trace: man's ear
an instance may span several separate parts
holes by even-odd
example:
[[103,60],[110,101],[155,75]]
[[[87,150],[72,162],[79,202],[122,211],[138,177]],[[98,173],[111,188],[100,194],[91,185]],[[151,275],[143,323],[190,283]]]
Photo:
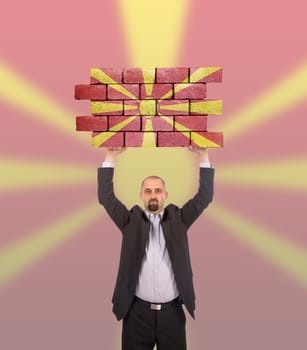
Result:
[[165,199],[169,198],[168,197],[168,192],[165,191]]

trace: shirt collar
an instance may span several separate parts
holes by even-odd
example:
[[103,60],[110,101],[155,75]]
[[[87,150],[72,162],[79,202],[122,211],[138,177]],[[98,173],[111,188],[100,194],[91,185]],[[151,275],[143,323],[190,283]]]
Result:
[[158,216],[160,220],[161,220],[164,214],[164,208],[162,211],[157,214],[152,214],[151,212],[145,211],[145,213],[148,219],[150,219],[150,216],[153,215]]

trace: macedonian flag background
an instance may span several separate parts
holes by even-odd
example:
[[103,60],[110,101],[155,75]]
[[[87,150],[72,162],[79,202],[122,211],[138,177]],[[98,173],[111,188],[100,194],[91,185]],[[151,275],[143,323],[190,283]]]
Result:
[[[216,171],[214,201],[189,231],[189,240],[196,293],[196,320],[187,319],[188,349],[233,350],[305,350],[307,346],[307,227],[306,222],[307,196],[307,144],[306,137],[307,61],[305,5],[301,0],[277,2],[272,0],[244,1],[171,0],[167,1],[115,0],[78,2],[29,0],[25,2],[11,0],[1,7],[0,36],[0,108],[1,114],[0,169],[0,350],[120,349],[121,322],[117,322],[111,310],[111,300],[119,258],[121,235],[97,201],[96,169],[104,158],[104,149],[91,147],[91,135],[75,131],[75,115],[88,115],[89,102],[74,100],[74,86],[79,82],[88,83],[91,67],[223,67],[223,83],[207,85],[209,98],[223,100],[223,116],[216,118],[207,117],[208,129],[224,132],[224,148],[210,149],[210,160]],[[116,166],[115,184],[118,197],[129,207],[140,202],[138,195],[141,180],[147,175],[156,174],[165,178],[169,195],[168,201],[181,205],[192,196],[197,186],[198,165],[194,154],[183,147],[139,148],[134,147],[119,156]]]

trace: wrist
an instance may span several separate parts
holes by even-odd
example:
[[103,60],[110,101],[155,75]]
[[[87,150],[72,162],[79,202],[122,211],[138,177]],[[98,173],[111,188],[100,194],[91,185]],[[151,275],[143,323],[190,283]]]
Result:
[[115,161],[115,157],[113,155],[109,154],[108,153],[105,157],[104,162],[109,163],[114,163]]
[[206,163],[210,162],[209,157],[209,155],[207,151],[202,153],[201,153],[199,157],[199,161],[202,162]]

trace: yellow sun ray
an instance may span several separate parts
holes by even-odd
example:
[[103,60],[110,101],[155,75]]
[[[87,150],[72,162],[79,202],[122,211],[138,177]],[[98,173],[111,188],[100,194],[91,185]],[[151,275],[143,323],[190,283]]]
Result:
[[217,225],[222,227],[225,232],[242,242],[261,256],[265,257],[269,261],[275,266],[283,271],[305,287],[307,287],[307,253],[306,249],[295,243],[283,237],[277,232],[269,228],[252,221],[235,212],[221,206],[215,202],[210,209],[206,213],[206,218],[212,219]]
[[[123,19],[123,31],[127,36],[127,45],[133,65],[143,67],[174,66],[177,60],[183,36],[185,21],[187,17],[189,0],[171,0],[167,1],[161,0],[150,1],[128,0],[119,0],[120,9]],[[189,180],[191,175],[190,171],[193,167],[190,155],[183,149],[168,149],[146,148],[146,152],[141,148],[139,149],[135,148],[124,154],[115,176],[118,192],[128,203],[135,198],[135,188],[139,188],[139,183],[135,184],[142,177],[148,176],[151,173],[155,173],[158,165],[160,173],[164,178],[173,177],[174,169],[176,169],[176,183],[191,184]],[[127,168],[131,173],[132,183],[127,187]],[[187,189],[182,185],[179,197],[183,198]],[[176,197],[176,190],[172,200],[181,199]]]
[[307,191],[307,157],[301,158],[294,158],[278,160],[276,159],[271,160],[240,164],[232,164],[229,167],[221,166],[217,175],[217,180],[219,184],[261,187],[282,190],[288,190]]
[[169,66],[173,66],[178,57],[186,16],[188,12],[188,0],[172,0],[164,1],[160,0],[150,1],[128,0],[119,0],[119,9],[122,17],[123,31],[127,38],[127,45],[131,57],[131,61],[136,66],[146,67]]
[[156,147],[155,137],[153,132],[153,128],[152,121],[150,118],[146,118],[145,130],[143,138],[142,147]]
[[1,249],[0,252],[0,289],[5,286],[19,275],[27,270],[45,256],[49,255],[56,249],[81,232],[99,216],[103,212],[96,201],[60,219],[41,228],[27,234],[22,238]]
[[122,102],[120,103],[105,102],[99,101],[92,101],[91,104],[91,110],[92,114],[98,114],[103,113],[107,114],[107,113],[123,111],[123,106]]
[[22,112],[28,114],[42,122],[44,122],[65,132],[77,140],[89,143],[86,140],[86,135],[78,133],[78,136],[75,132],[75,122],[74,113],[59,104],[53,100],[49,96],[33,85],[3,62],[0,61],[0,99],[4,101],[4,102],[17,108]]
[[150,97],[152,93],[155,76],[155,70],[154,68],[152,69],[142,69],[143,79],[143,80],[145,84],[145,88],[146,96],[149,97]]
[[260,124],[268,121],[279,116],[279,114],[288,110],[294,106],[307,101],[307,63],[305,63],[299,67],[273,86],[265,91],[251,102],[232,115],[228,116],[223,123],[223,129],[227,143],[233,138]]
[[191,101],[191,111],[192,113],[207,114],[216,115],[220,115],[222,114],[223,104],[222,100],[208,100],[204,101]]
[[159,107],[159,101],[158,104],[159,108],[160,106],[160,110],[169,110],[174,111],[187,112],[185,113],[189,112],[189,104],[188,102],[184,103],[172,104],[164,105],[160,105]]
[[23,159],[11,158],[6,158],[0,157],[0,192],[14,191],[22,189],[45,188],[50,188],[62,186],[74,186],[78,184],[89,184],[95,182],[95,172],[87,166],[79,166],[72,164],[66,162],[62,164],[58,162],[52,162]]

